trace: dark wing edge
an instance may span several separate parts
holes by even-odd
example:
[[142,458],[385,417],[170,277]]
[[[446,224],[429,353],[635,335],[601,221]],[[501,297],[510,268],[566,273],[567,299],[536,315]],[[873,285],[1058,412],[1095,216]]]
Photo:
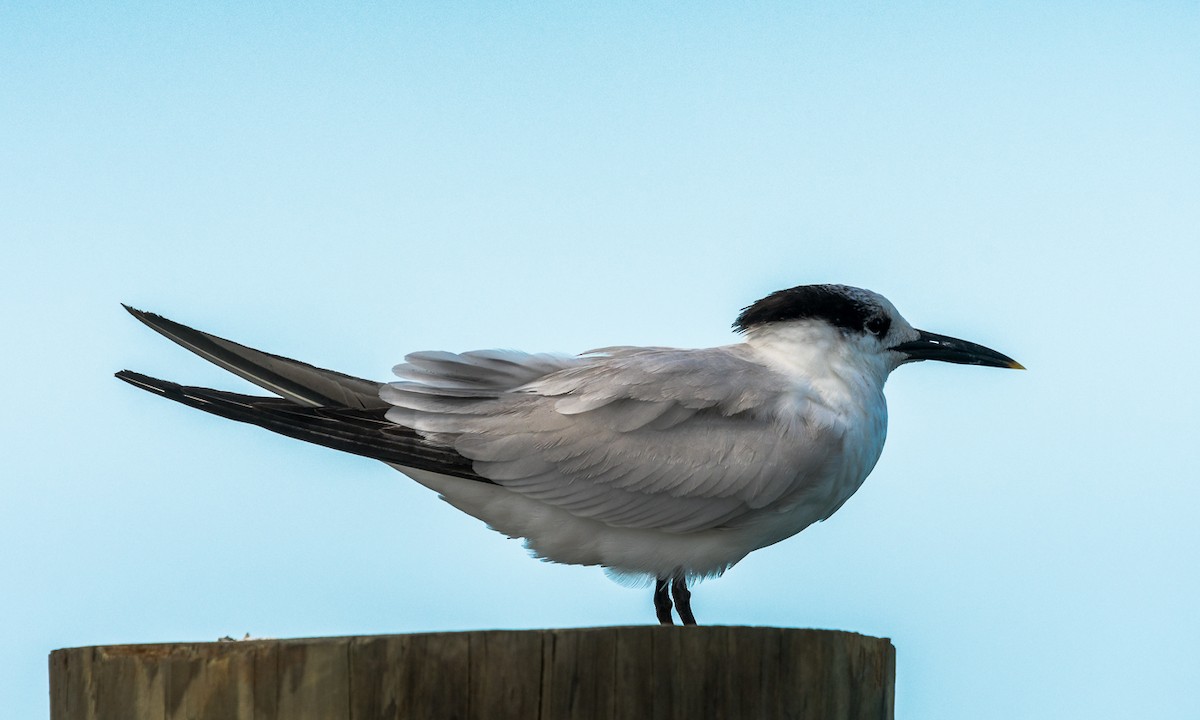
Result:
[[264,389],[297,403],[312,406],[335,406],[364,409],[390,407],[378,396],[382,383],[359,378],[257,350],[211,334],[199,331],[156,314],[123,305],[126,310],[145,325],[192,352]]
[[134,386],[188,406],[225,418],[258,426],[279,434],[333,449],[405,467],[483,482],[492,483],[473,471],[471,461],[449,448],[431,445],[411,429],[385,420],[386,407],[374,408],[299,405],[291,400],[272,397],[260,397],[180,384],[126,370],[116,373],[116,377]]

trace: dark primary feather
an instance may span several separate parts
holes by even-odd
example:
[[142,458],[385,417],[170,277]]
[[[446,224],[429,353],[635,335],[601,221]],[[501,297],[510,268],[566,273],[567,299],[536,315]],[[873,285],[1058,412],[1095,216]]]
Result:
[[430,445],[411,429],[385,420],[385,408],[367,408],[299,405],[288,399],[252,396],[198,387],[184,386],[126,370],[117,373],[116,377],[138,387],[189,406],[232,420],[253,424],[283,435],[334,449],[407,467],[490,483],[473,471],[471,461],[449,448]]
[[177,344],[263,388],[299,403],[312,406],[334,406],[363,409],[389,407],[379,396],[380,383],[359,378],[257,350],[211,334],[202,332],[160,316],[124,305],[125,309],[137,319]]

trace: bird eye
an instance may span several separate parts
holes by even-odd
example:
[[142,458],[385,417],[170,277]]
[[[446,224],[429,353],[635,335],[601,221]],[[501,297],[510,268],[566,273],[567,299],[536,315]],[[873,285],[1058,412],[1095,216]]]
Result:
[[885,335],[890,324],[885,317],[877,316],[867,320],[864,326],[865,330],[871,334],[877,336]]

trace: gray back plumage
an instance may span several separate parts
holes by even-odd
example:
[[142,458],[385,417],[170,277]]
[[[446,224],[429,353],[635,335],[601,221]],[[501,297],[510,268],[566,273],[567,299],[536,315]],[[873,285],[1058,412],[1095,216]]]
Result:
[[747,514],[806,492],[806,479],[815,478],[840,444],[840,426],[824,417],[814,397],[794,396],[790,406],[812,407],[799,415],[811,422],[787,422],[776,416],[776,403],[785,380],[745,356],[744,345],[703,350],[659,348],[608,348],[600,354],[566,357],[488,351],[461,354],[416,353],[395,371],[404,380],[388,384],[380,394],[391,406],[387,419],[415,430],[432,443],[449,447],[473,461],[474,472],[504,487],[571,512],[618,526],[687,532],[734,524]]

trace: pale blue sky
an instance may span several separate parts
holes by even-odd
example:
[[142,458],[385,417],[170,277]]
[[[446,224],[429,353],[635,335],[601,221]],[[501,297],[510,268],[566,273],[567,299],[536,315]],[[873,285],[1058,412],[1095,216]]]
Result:
[[833,519],[752,557],[695,593],[702,622],[839,628],[892,637],[899,650],[899,718],[1194,717],[1200,620],[1196,367],[1200,210],[1200,11],[1195,3],[939,3],[673,5],[613,4],[304,5],[6,5],[0,6],[0,211],[5,395],[0,550],[0,715],[46,718],[46,654],[57,646],[212,639],[245,633],[274,637],[650,622],[649,592],[620,587],[595,570],[544,565],[383,465],[318,449],[164,402],[110,378],[124,367],[190,383],[246,387],[141,327],[119,308],[123,301],[271,351],[381,380],[408,350],[496,347],[573,352],[615,343],[700,346],[727,343],[737,310],[774,289],[810,282],[847,282],[884,292],[915,325],[994,346],[1028,365],[1026,374],[933,364],[902,368],[888,384],[892,426],[882,462],[863,488]]

